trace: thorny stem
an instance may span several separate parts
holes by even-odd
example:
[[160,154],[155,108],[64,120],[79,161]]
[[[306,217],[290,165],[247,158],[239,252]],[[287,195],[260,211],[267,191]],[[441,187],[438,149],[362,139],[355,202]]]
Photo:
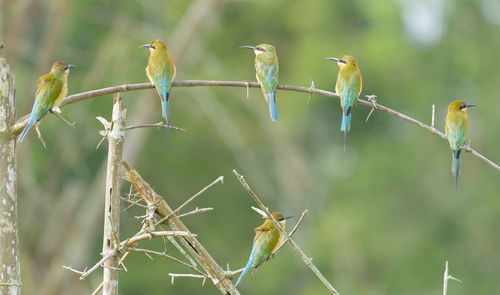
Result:
[[267,216],[281,232],[285,238],[290,243],[297,253],[309,267],[313,272],[320,280],[332,294],[339,295],[338,291],[334,288],[312,262],[312,258],[306,256],[306,255],[298,245],[280,225],[274,218],[271,214],[267,208],[253,191],[245,180],[243,176],[239,174],[235,169],[233,172],[242,185],[247,191],[259,206],[266,214]]
[[[135,84],[126,84],[89,91],[71,95],[65,98],[65,100],[61,103],[61,107],[70,104],[95,97],[116,93],[146,89],[155,87],[150,83],[139,83]],[[227,87],[259,88],[260,86],[257,82],[237,81],[222,81],[200,80],[187,80],[183,81],[174,81],[172,87],[196,87],[200,86]],[[411,117],[384,106],[377,103],[376,110],[384,112],[404,120],[420,127],[446,140],[446,135],[442,132]],[[279,85],[276,87],[281,90],[300,92],[311,94],[315,94],[340,99],[336,93],[320,89],[309,87],[304,87],[289,85]],[[467,145],[463,145],[462,150],[470,153],[484,162],[488,164],[500,172],[500,166],[487,158]],[[19,134],[28,122],[28,115],[25,115],[10,127],[10,131],[15,135]],[[357,103],[368,107],[373,108],[374,104],[366,100],[358,99]]]

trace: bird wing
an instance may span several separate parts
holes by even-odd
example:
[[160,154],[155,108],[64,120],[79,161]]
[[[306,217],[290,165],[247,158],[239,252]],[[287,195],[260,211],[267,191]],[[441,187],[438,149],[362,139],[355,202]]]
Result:
[[267,62],[260,62],[256,63],[256,76],[259,83],[263,91],[267,102],[270,102],[269,94],[274,93],[277,87],[279,74],[279,67],[277,61],[269,63]]
[[163,58],[159,59],[150,60],[146,69],[147,74],[149,79],[155,86],[161,98],[167,98],[173,79],[175,75],[175,67],[171,58],[172,57],[168,57],[164,60]]
[[39,78],[34,107],[33,107],[36,111],[35,116],[37,121],[42,119],[46,112],[48,112],[52,107],[57,98],[60,96],[64,83],[53,75],[50,73]]
[[254,269],[253,273],[257,272],[262,263],[268,260],[273,250],[277,243],[279,238],[279,234],[274,230],[266,230],[262,231],[257,231],[256,236],[254,242],[255,254],[253,263]]

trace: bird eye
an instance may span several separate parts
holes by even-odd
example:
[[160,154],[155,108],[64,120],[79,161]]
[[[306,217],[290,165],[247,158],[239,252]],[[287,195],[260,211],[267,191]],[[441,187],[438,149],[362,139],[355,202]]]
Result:
[[256,47],[257,50],[262,51],[266,51],[261,47]]
[[346,61],[341,59],[339,61],[344,64],[346,64]]
[[462,105],[458,108],[461,110],[463,110],[466,106],[467,105]]
[[283,217],[278,219],[280,220],[278,221],[282,221],[286,219]]
[[155,48],[155,46],[154,45],[150,45],[150,48],[154,50]]

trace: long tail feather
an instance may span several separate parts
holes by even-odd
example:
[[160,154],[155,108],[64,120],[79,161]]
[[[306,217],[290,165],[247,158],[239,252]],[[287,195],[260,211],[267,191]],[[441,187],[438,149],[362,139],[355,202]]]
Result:
[[161,100],[162,110],[162,117],[165,118],[169,136],[170,134],[169,122],[170,120],[170,109],[168,97],[168,93],[167,92],[166,98],[162,98]]
[[340,130],[344,132],[344,153],[346,150],[346,144],[347,132],[351,131],[350,130],[350,125],[352,112],[351,114],[350,109],[348,109],[348,115],[346,115],[343,111],[342,116],[341,126]]
[[352,113],[350,113],[347,115],[346,116],[343,112],[341,126],[340,130],[343,131],[348,132],[350,131],[350,127],[351,117]]
[[30,117],[28,125],[26,126],[25,127],[22,132],[18,138],[17,142],[19,143],[23,141],[28,132],[31,128],[35,122],[36,120],[35,115],[33,112]]
[[255,258],[256,247],[254,246],[252,250],[251,254],[247,263],[244,270],[238,279],[235,285],[236,287],[240,283],[245,276],[252,267],[254,262]]
[[278,119],[278,113],[276,97],[276,92],[271,92],[273,93],[269,93],[269,102],[268,100],[270,114],[272,121],[277,121]]
[[460,163],[460,151],[462,150],[453,150],[452,160],[451,171],[452,175],[456,176],[455,177],[455,187],[457,187],[458,183],[458,176],[461,172]]

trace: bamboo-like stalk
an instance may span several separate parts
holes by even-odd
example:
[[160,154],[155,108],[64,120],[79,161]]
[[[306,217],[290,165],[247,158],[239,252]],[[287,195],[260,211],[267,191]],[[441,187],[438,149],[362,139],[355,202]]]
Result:
[[[20,258],[18,218],[17,205],[17,179],[16,156],[15,150],[16,146],[16,136],[9,132],[9,127],[15,123],[15,81],[14,77],[10,72],[6,59],[0,56],[0,149],[2,152],[0,154],[0,294],[7,294],[14,295],[21,294]],[[0,45],[0,54],[2,49]]]
[[[118,93],[114,100],[112,117],[111,130],[105,130],[109,144],[108,153],[105,198],[104,228],[103,247],[103,254],[105,255],[114,250],[119,242],[120,202],[120,191],[121,165],[123,150],[123,143],[125,136],[125,128],[126,110]],[[103,276],[103,295],[118,295],[119,258],[116,255],[104,263]]]
[[[223,295],[238,295],[240,294],[231,281],[226,275],[224,270],[222,269],[198,240],[192,236],[185,236],[179,239],[186,249],[203,268],[210,277],[212,282],[219,290]],[[143,180],[141,176],[124,161],[123,164],[127,178],[146,202],[150,204],[155,204],[156,210],[156,214],[162,219],[168,216],[171,216],[163,222],[174,231],[184,231],[189,232],[189,230],[177,216],[164,199],[151,188],[148,183]]]

